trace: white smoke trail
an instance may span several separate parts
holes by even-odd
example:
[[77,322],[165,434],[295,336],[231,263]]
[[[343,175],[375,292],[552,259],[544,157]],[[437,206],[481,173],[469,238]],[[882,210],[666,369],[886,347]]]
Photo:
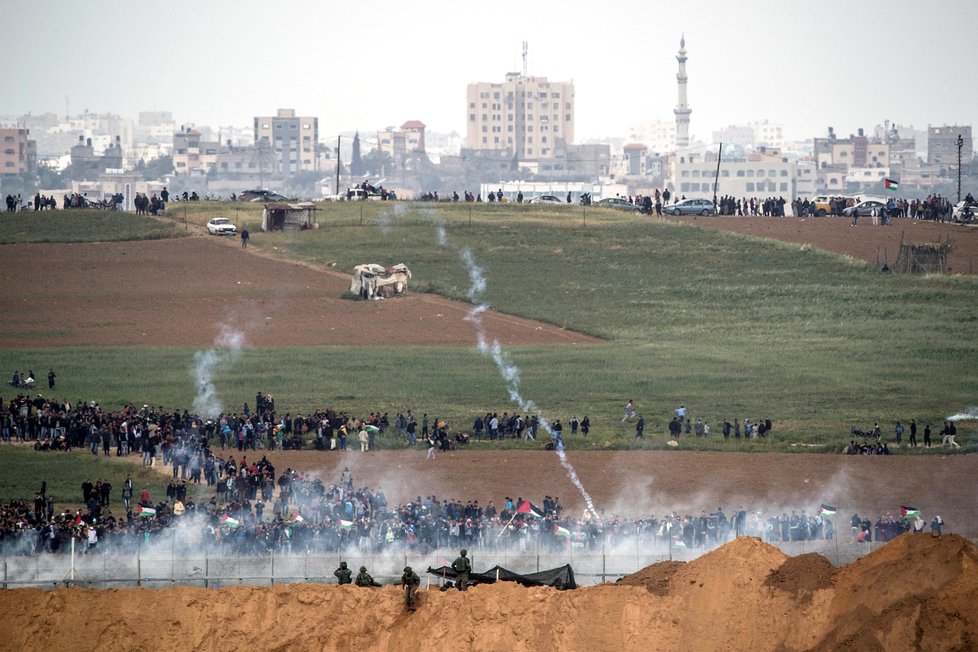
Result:
[[[537,407],[532,400],[525,399],[520,392],[520,370],[502,348],[497,340],[489,341],[481,317],[490,307],[480,300],[487,287],[485,272],[476,262],[470,248],[465,247],[459,250],[459,257],[468,272],[470,282],[468,296],[474,304],[464,319],[474,324],[476,331],[478,348],[482,353],[491,357],[505,382],[510,399],[525,412],[536,413]],[[597,517],[592,498],[583,485],[567,457],[561,440],[556,439],[555,448],[559,461],[566,471],[570,480],[578,490],[585,502],[590,513]],[[439,222],[436,227],[438,231],[439,244],[444,247],[448,246],[444,225]],[[547,433],[552,435],[550,422],[540,414],[538,423]]]
[[971,420],[978,420],[978,407],[974,406],[970,406],[966,412],[958,413],[947,417],[946,420],[953,422]]
[[214,383],[214,377],[217,371],[229,368],[237,359],[246,340],[243,332],[223,323],[214,341],[215,347],[194,354],[194,362],[190,370],[191,376],[195,379],[196,395],[193,402],[193,412],[203,418],[216,418],[225,410]]
[[390,232],[394,220],[403,216],[408,209],[402,205],[398,204],[394,204],[392,209],[386,208],[379,213],[377,219],[378,227],[382,234],[386,235]]

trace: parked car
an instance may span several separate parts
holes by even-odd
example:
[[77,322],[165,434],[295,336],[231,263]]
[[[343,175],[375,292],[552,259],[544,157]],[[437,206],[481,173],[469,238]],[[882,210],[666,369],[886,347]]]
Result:
[[716,209],[711,199],[698,199],[694,198],[682,200],[677,203],[664,206],[662,211],[668,215],[707,215],[716,214]]
[[604,198],[593,203],[593,205],[601,207],[608,207],[615,208],[620,210],[639,211],[641,208],[620,197],[607,197],[609,198]]
[[542,195],[530,199],[528,203],[533,204],[560,204],[564,203],[558,197],[551,195]]
[[843,210],[843,215],[850,218],[854,215],[861,217],[873,215],[874,209],[877,216],[883,216],[886,206],[884,203],[877,200],[865,200],[853,206],[848,207]]
[[285,196],[266,189],[254,189],[243,191],[239,196],[240,200],[252,202],[280,202],[289,200]]
[[207,222],[206,227],[210,235],[232,235],[236,234],[237,230],[236,226],[227,218],[221,217],[216,217]]

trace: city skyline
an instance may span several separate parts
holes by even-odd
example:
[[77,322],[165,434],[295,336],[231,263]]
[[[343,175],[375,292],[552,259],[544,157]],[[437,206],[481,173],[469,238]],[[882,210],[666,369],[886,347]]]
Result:
[[[673,120],[677,98],[675,53],[685,33],[691,136],[709,142],[711,133],[726,126],[765,119],[783,125],[786,139],[797,140],[824,135],[830,125],[842,136],[887,120],[903,125],[973,124],[978,110],[978,88],[964,80],[967,64],[978,59],[978,43],[963,17],[976,14],[973,4],[958,0],[941,3],[941,14],[930,14],[907,0],[859,3],[856,7],[834,0],[812,7],[766,0],[722,6],[701,0],[674,7],[636,6],[617,0],[596,7],[582,2],[497,3],[491,8],[438,0],[408,4],[379,0],[353,18],[344,4],[297,1],[271,7],[254,2],[103,2],[95,8],[61,0],[30,4],[19,0],[2,11],[8,23],[16,25],[7,38],[15,55],[8,66],[0,114],[110,112],[134,118],[143,110],[169,110],[179,124],[250,126],[255,115],[268,115],[285,106],[319,118],[321,137],[421,120],[432,131],[465,133],[467,83],[493,82],[522,69],[522,41],[529,41],[528,74],[574,83],[577,101],[575,142],[626,135],[631,125],[650,120]],[[930,17],[936,27],[918,35]]]

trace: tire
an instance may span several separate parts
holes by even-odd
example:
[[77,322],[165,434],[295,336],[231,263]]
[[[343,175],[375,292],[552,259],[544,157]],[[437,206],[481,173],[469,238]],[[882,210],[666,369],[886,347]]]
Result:
[[823,217],[826,216],[826,211],[823,209],[819,209],[817,212],[817,216],[819,217]]
[[702,216],[707,216],[711,213],[707,210],[705,209],[700,212],[701,217]]

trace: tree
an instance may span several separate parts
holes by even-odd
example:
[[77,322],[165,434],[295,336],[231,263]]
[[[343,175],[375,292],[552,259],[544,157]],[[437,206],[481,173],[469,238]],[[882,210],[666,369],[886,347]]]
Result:
[[151,181],[162,180],[165,176],[174,172],[173,160],[171,156],[164,156],[145,162],[141,160],[136,166],[136,170],[140,172],[145,180]]
[[[361,158],[364,166],[364,170],[363,174],[369,173],[378,176],[383,176],[391,172],[393,160],[391,156],[386,152],[376,149]],[[355,174],[352,176],[360,176]]]
[[351,175],[356,177],[364,175],[366,171],[361,154],[361,150],[359,133],[357,130],[353,140],[351,160],[349,167]]

